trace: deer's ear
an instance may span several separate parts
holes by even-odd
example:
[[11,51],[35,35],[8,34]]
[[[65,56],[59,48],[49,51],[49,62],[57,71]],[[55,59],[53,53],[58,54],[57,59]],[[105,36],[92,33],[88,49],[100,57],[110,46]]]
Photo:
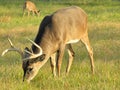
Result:
[[40,11],[41,10],[38,10],[38,14]]
[[40,57],[33,59],[29,60],[29,63],[36,63],[44,60],[46,55],[44,54],[43,53]]

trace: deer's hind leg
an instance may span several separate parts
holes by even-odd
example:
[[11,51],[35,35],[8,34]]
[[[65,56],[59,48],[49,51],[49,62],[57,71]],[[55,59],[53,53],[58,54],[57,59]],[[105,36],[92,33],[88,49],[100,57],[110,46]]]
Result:
[[87,32],[84,37],[83,36],[81,40],[85,45],[86,47],[90,57],[91,67],[92,72],[94,75],[94,62],[93,55],[93,51],[90,44]]
[[69,45],[68,43],[67,48],[69,56],[69,58],[66,70],[66,74],[70,73],[69,72],[73,61],[74,55],[75,54],[70,43]]

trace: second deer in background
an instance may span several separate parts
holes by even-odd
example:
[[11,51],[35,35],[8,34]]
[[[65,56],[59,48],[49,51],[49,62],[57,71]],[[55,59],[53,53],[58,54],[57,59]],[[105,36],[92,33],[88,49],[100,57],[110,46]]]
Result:
[[35,13],[38,17],[40,13],[40,10],[37,10],[37,9],[34,3],[30,1],[25,1],[24,5],[23,6],[23,17],[25,15],[26,11],[24,10],[27,10],[28,14],[29,17],[31,11],[33,13],[33,17]]

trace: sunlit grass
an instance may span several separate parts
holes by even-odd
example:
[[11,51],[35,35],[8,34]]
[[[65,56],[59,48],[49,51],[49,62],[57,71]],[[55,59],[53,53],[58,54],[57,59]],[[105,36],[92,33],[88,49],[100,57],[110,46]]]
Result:
[[[77,89],[77,90],[81,89],[85,90],[88,89],[92,90],[95,89],[102,90],[100,89],[111,90],[119,90],[120,86],[119,87],[120,82],[120,78],[119,77],[120,73],[119,69],[120,69],[119,63],[120,64],[119,60],[120,60],[119,54],[120,48],[119,36],[116,34],[119,34],[118,26],[113,27],[114,31],[110,30],[112,26],[108,25],[104,26],[104,24],[102,25],[98,25],[95,29],[93,25],[88,26],[90,27],[89,33],[91,44],[93,48],[94,52],[95,66],[95,75],[91,75],[90,65],[88,55],[84,45],[80,43],[74,45],[75,57],[71,70],[68,76],[65,75],[66,60],[68,59],[68,55],[66,53],[63,61],[61,73],[61,76],[59,77],[54,78],[52,74],[51,75],[51,70],[50,66],[49,61],[40,70],[38,74],[35,78],[30,84],[24,83],[22,81],[22,76],[23,74],[21,66],[22,62],[21,62],[19,54],[10,52],[3,57],[1,57],[0,69],[1,67],[0,73],[0,77],[1,77],[0,81],[1,86],[0,87],[4,90],[8,88],[9,86],[9,90],[23,89],[27,90],[27,89],[31,90],[35,89],[37,90],[41,89],[44,90],[48,89],[52,90],[56,89],[60,90],[63,89]],[[27,27],[28,31],[23,28],[17,28],[16,27],[17,31],[13,29],[9,35],[9,37],[11,37],[14,44],[19,47],[24,48],[25,46],[29,46],[30,48],[30,43],[24,38],[28,36],[32,39],[35,37],[32,37],[36,34],[37,30],[33,32],[32,30],[38,28],[36,27]],[[0,43],[1,46],[5,46],[0,49],[0,53],[5,49],[9,47],[8,41],[7,40],[7,36],[5,40],[4,37],[8,34],[3,31],[1,33],[2,37],[0,39],[3,38],[4,41]],[[107,33],[106,29],[107,30],[109,31]],[[100,30],[101,27],[102,30]],[[7,32],[10,33],[10,31]],[[12,34],[12,33],[14,33],[16,34]],[[7,85],[8,87],[5,86]]]
[[101,2],[97,0],[96,2],[84,0],[84,2],[77,0],[80,3],[76,3],[76,0],[69,0],[69,2],[65,1],[61,2],[59,0],[55,2],[49,1],[50,2],[40,1],[40,2],[36,0],[37,7],[40,8],[41,12],[41,16],[40,17],[34,16],[26,17],[28,16],[22,17],[22,8],[21,8],[24,1],[22,0],[15,0],[15,2],[6,0],[2,1],[0,0],[0,45],[1,49],[0,50],[0,54],[1,54],[3,50],[4,50],[10,46],[7,40],[8,36],[10,38],[15,46],[24,49],[26,46],[31,47],[31,43],[28,42],[26,38],[34,39],[38,31],[39,25],[44,16],[50,14],[56,10],[60,8],[67,7],[65,6],[77,5],[81,7],[87,12],[88,16],[88,22],[89,36],[91,44],[93,48],[94,53],[95,71],[95,75],[92,75],[90,67],[90,62],[88,54],[85,47],[81,42],[73,45],[73,46],[75,53],[75,57],[70,72],[68,76],[66,76],[65,72],[67,63],[68,55],[66,51],[65,53],[61,71],[61,75],[60,77],[56,77],[54,78],[51,72],[51,70],[49,60],[48,61],[40,70],[37,76],[32,80],[30,84],[29,84],[25,82],[23,84],[22,79],[23,74],[22,67],[22,63],[21,58],[19,54],[14,52],[10,52],[8,53],[3,57],[0,56],[0,90],[119,90],[120,88],[120,33],[120,13],[119,15],[120,9],[119,10],[120,4],[120,2],[116,0],[114,2],[110,2],[111,0]]
[[[120,78],[118,77],[120,73],[118,70],[120,68],[118,63],[120,63],[118,60],[114,61],[106,62],[99,60],[95,61],[96,68],[96,72],[95,75],[92,75],[90,71],[89,65],[89,61],[87,60],[81,62],[80,61],[74,62],[71,69],[69,76],[65,76],[64,72],[63,70],[66,69],[62,67],[62,72],[61,77],[57,77],[55,78],[52,76],[50,68],[49,63],[48,63],[40,70],[38,75],[35,78],[30,84],[27,84],[25,81],[23,84],[22,79],[22,75],[23,73],[20,66],[21,66],[21,62],[13,64],[7,63],[7,64],[3,66],[5,67],[1,66],[0,66],[2,70],[1,71],[1,82],[0,84],[3,86],[0,86],[4,90],[8,88],[9,88],[9,90],[15,89],[13,90],[20,89],[28,89],[30,90],[35,89],[39,90],[40,89],[52,89],[50,90],[56,89],[60,90],[63,89],[63,90],[67,88],[68,89],[78,89],[76,90],[82,89],[84,90],[89,89],[91,90],[96,89],[101,90],[105,89],[110,90],[119,90],[120,86],[119,87]],[[10,65],[10,66],[7,65],[11,64]],[[6,86],[7,84],[7,88]],[[16,64],[18,65],[15,65]]]

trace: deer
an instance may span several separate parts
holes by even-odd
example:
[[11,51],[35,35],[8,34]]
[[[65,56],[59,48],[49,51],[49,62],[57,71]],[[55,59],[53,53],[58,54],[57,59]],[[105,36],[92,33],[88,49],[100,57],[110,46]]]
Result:
[[[46,62],[50,59],[51,66],[53,75],[56,76],[60,76],[60,73],[62,61],[65,49],[67,49],[69,57],[67,64],[66,70],[66,74],[68,74],[70,70],[73,60],[75,53],[73,50],[72,45],[74,43],[78,43],[76,42],[82,41],[86,47],[87,50],[89,54],[91,66],[91,70],[94,75],[94,63],[93,52],[88,36],[87,19],[87,15],[84,10],[77,6],[70,6],[72,7],[68,7],[60,9],[53,13],[44,17],[39,27],[38,33],[37,34],[34,40],[28,39],[31,44],[32,42],[31,48],[26,47],[23,51],[20,49],[14,46],[11,40],[9,39],[8,39],[11,46],[11,48],[9,48],[3,51],[2,56],[6,54],[7,52],[12,51],[16,51],[21,55],[23,64],[22,63],[23,72],[24,70],[23,81],[25,81],[30,82],[37,74],[40,68],[43,67]],[[57,75],[56,73],[57,70]]]
[[30,13],[31,11],[33,15],[33,17],[35,13],[38,17],[40,13],[40,10],[37,10],[37,9],[34,3],[30,1],[25,1],[24,5],[23,6],[23,16],[27,13],[25,12],[27,9],[28,15],[29,17]]

